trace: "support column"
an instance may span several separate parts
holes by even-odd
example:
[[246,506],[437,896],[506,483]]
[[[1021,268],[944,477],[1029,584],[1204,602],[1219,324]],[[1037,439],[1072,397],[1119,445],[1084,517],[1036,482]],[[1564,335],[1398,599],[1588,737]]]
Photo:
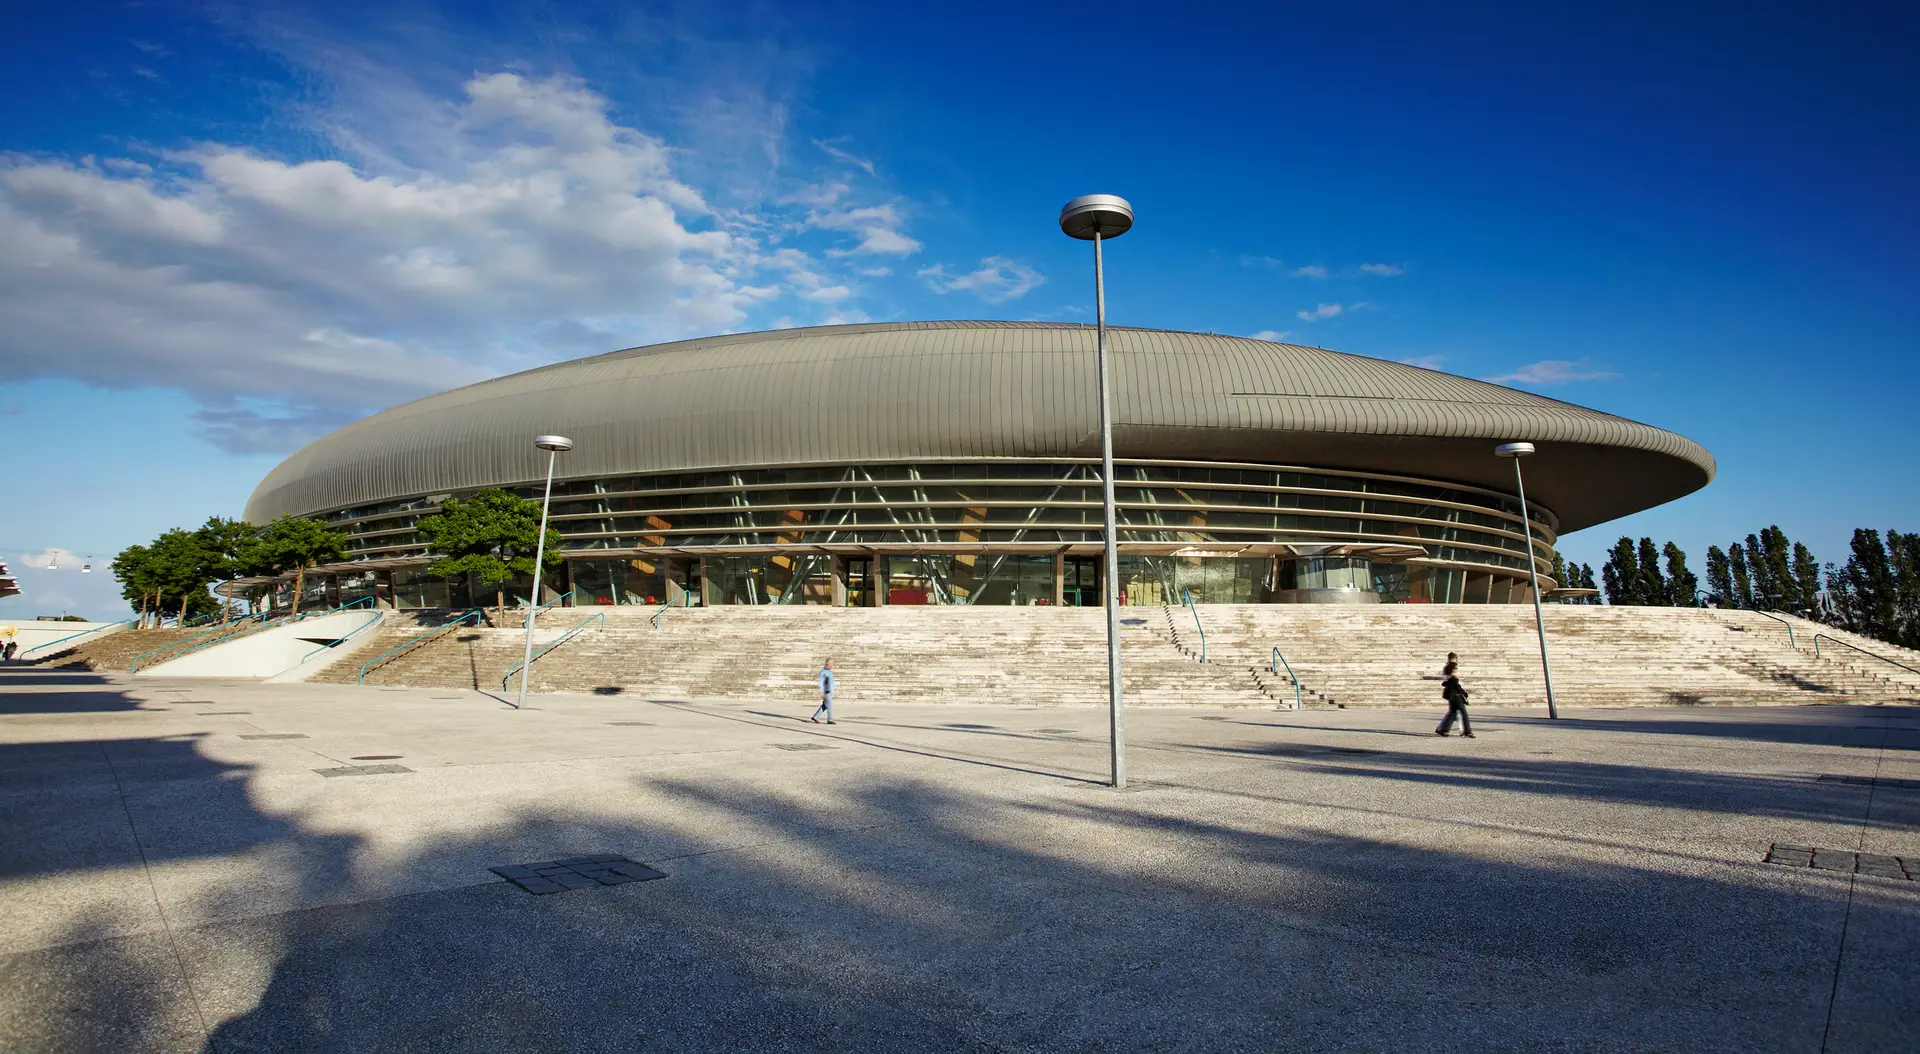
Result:
[[1052,557],[1052,602],[1055,607],[1064,606],[1064,573],[1065,555],[1061,552],[1055,552]]
[[845,607],[847,603],[847,595],[848,589],[846,563],[844,556],[835,554],[830,557],[831,603],[833,607]]
[[701,557],[698,563],[700,581],[699,594],[699,600],[701,608],[711,606],[711,601],[709,581],[707,573],[707,558]]
[[883,554],[876,554],[871,558],[870,571],[871,591],[874,597],[873,606],[886,606],[888,602],[887,556]]

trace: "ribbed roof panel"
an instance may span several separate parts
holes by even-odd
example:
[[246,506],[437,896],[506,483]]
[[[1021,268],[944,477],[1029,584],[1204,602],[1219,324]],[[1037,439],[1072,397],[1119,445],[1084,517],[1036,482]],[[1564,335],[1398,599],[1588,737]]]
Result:
[[[486,381],[386,410],[315,441],[283,461],[257,488],[246,510],[249,521],[539,479],[546,466],[531,437],[553,431],[573,437],[577,448],[561,457],[561,478],[587,478],[751,466],[934,458],[1089,457],[1098,455],[1093,327],[1050,323],[924,322],[827,327],[729,335],[625,350]],[[1490,453],[1493,443],[1525,439],[1541,447],[1525,465],[1530,496],[1557,512],[1566,532],[1659,504],[1705,486],[1715,471],[1711,455],[1683,436],[1590,409],[1438,371],[1327,350],[1208,334],[1110,327],[1116,384],[1115,452],[1121,458],[1237,460],[1381,471],[1511,490],[1513,469]]]

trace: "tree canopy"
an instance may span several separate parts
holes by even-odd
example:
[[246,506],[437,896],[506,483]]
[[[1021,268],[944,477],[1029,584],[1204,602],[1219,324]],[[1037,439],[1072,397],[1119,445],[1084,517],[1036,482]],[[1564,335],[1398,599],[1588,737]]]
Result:
[[258,530],[253,539],[239,551],[236,565],[252,573],[280,575],[292,570],[296,575],[291,610],[297,615],[304,588],[304,578],[307,570],[320,564],[346,559],[346,535],[316,520],[284,515]]
[[[488,488],[465,499],[447,499],[439,512],[421,519],[417,528],[440,558],[427,567],[427,574],[446,579],[471,574],[482,585],[499,585],[520,576],[533,576],[535,554],[540,538],[540,505],[499,488]],[[549,528],[543,563],[547,569],[561,563],[557,535]],[[496,591],[497,605],[504,614],[504,592]]]

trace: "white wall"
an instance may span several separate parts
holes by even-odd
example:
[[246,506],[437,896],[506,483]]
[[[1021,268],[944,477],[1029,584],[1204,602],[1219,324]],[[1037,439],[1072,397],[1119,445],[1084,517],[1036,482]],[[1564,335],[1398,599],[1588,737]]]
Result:
[[[154,666],[141,668],[135,676],[249,678],[268,678],[289,671],[322,646],[369,628],[382,617],[381,613],[365,610],[351,610],[315,617],[251,634],[233,641],[209,647]],[[352,647],[368,634],[360,632],[340,647]],[[316,662],[329,653],[323,651],[312,657]]]
[[[31,653],[36,649],[73,635],[98,630],[85,637],[76,637],[52,650],[58,651],[94,640],[129,627],[120,623],[82,622],[46,622],[34,620],[14,621],[0,620],[0,640],[13,640],[19,642],[22,659],[40,657]],[[17,632],[11,637],[6,637],[3,627],[13,627]]]

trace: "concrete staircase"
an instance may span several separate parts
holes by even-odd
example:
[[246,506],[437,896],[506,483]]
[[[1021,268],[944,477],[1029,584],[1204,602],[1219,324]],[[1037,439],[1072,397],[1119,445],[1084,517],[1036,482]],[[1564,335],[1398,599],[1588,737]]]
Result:
[[[476,621],[469,621],[386,660],[366,673],[365,684],[499,689],[505,671],[522,657],[525,640],[524,628],[517,623],[508,628],[496,628],[497,614],[489,607]],[[467,615],[467,610],[416,609],[388,612],[379,629],[354,647],[354,652],[313,675],[311,683],[358,684],[361,666]],[[536,647],[557,636],[591,612],[567,608],[551,608],[538,615],[535,636]],[[525,617],[509,608],[505,617],[512,622]]]
[[182,641],[204,631],[206,626],[185,629],[167,628],[122,630],[78,643],[75,647],[33,660],[34,665],[57,669],[126,672],[133,659],[142,653]]
[[[1345,706],[1431,707],[1439,704],[1439,671],[1449,651],[1460,653],[1462,681],[1481,705],[1544,705],[1545,697],[1532,609],[1523,605],[1459,606],[1396,605],[1357,609],[1305,606],[1228,605],[1204,607],[1211,659],[1265,669],[1278,645],[1309,690],[1330,703]],[[1551,606],[1544,610],[1558,703],[1573,706],[1752,704],[1824,702],[1920,702],[1920,689],[1846,661],[1813,657],[1810,648],[1793,648],[1782,625],[1757,613],[1693,609]]]
[[[1094,705],[1105,701],[1104,618],[1099,609],[923,607],[856,609],[764,606],[669,610],[654,629],[651,608],[554,609],[541,615],[535,643],[549,641],[598,610],[608,625],[575,635],[534,663],[533,690],[641,694],[656,698],[739,698],[802,702],[816,697],[815,674],[823,657],[834,658],[842,700]],[[1295,688],[1285,672],[1268,671],[1271,649],[1279,645],[1300,679],[1306,706],[1438,707],[1438,670],[1448,650],[1461,653],[1463,679],[1480,705],[1545,705],[1532,612],[1527,606],[1427,606],[1203,605],[1209,663],[1200,664],[1192,616],[1185,608],[1133,607],[1121,612],[1127,702],[1142,706],[1292,707]],[[1567,706],[1844,702],[1920,703],[1920,687],[1788,644],[1784,626],[1755,613],[1689,609],[1554,606],[1546,611],[1558,701]],[[371,671],[367,683],[496,690],[525,645],[519,627],[461,626]],[[388,626],[359,652],[369,659],[432,626],[427,613],[408,613],[422,624]],[[315,679],[351,683],[360,663],[344,661]]]

